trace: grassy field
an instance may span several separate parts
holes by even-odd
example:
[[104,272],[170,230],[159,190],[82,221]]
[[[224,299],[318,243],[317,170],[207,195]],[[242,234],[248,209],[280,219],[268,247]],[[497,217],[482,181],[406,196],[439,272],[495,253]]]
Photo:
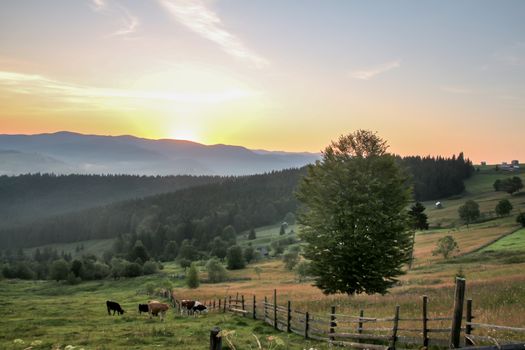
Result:
[[[224,330],[236,331],[231,337],[238,349],[256,348],[256,341],[252,334],[258,336],[265,349],[270,348],[268,336],[278,337],[290,349],[307,349],[313,346],[318,349],[328,349],[325,345],[305,340],[295,335],[278,334],[271,327],[259,322],[229,314],[215,313],[200,315],[196,318],[177,315],[172,309],[163,323],[157,318],[149,319],[147,315],[138,315],[137,304],[146,302],[150,297],[140,292],[147,281],[158,281],[163,275],[115,281],[86,282],[76,286],[67,286],[53,282],[3,281],[0,285],[0,305],[3,315],[0,319],[0,349],[63,349],[69,345],[85,349],[206,349],[209,345],[209,332],[215,326],[220,326]],[[106,299],[118,300],[127,312],[122,316],[108,316],[105,304]]]
[[[334,304],[339,313],[357,315],[360,309],[365,309],[365,316],[393,316],[395,304],[401,306],[401,318],[420,317],[423,294],[429,296],[429,316],[450,316],[452,312],[455,275],[462,274],[467,278],[467,297],[472,298],[476,322],[525,327],[525,229],[519,229],[514,218],[519,211],[525,212],[525,197],[522,193],[513,196],[492,190],[493,181],[510,175],[498,173],[487,167],[468,180],[466,193],[460,197],[443,200],[444,209],[434,209],[434,202],[425,203],[432,230],[417,232],[415,244],[415,261],[412,268],[387,295],[325,296],[309,281],[299,283],[295,274],[286,270],[279,259],[267,259],[248,265],[246,269],[228,272],[232,282],[213,284],[203,284],[197,289],[186,289],[181,279],[171,279],[178,297],[202,300],[209,300],[239,293],[248,299],[255,295],[260,300],[278,290],[278,303],[283,305],[291,299],[293,308],[326,315]],[[167,263],[164,270],[153,276],[115,281],[86,282],[76,286],[68,286],[49,281],[41,282],[0,281],[0,304],[3,316],[0,320],[0,349],[26,349],[33,340],[43,341],[42,345],[33,349],[48,349],[60,343],[62,349],[69,344],[89,349],[134,349],[145,348],[174,349],[200,349],[207,348],[209,329],[216,325],[236,332],[237,349],[255,349],[255,340],[251,334],[256,334],[266,341],[268,336],[278,336],[287,343],[285,349],[326,349],[326,345],[305,343],[302,338],[282,333],[278,334],[261,322],[223,314],[210,314],[191,319],[171,314],[165,323],[136,314],[136,305],[149,299],[142,291],[146,282],[151,281],[159,285],[168,277],[184,272],[176,263]],[[477,200],[485,217],[481,222],[465,227],[459,220],[457,210],[468,199]],[[239,237],[239,243],[245,247],[250,241],[254,247],[267,246],[274,239],[279,238],[279,225],[256,228],[257,240],[248,241],[243,232]],[[432,254],[438,239],[446,235],[452,235],[458,243],[460,250],[454,257],[447,259]],[[107,299],[119,300],[129,312],[123,317],[107,317],[104,304]],[[509,217],[498,218],[492,213],[496,204],[501,198],[508,198],[515,208]],[[476,329],[476,334],[490,335],[505,340],[517,339],[517,335],[509,333],[487,333]],[[440,322],[431,327],[448,327],[450,322]],[[200,264],[202,278],[206,278],[204,264]],[[18,337],[25,341],[24,345],[13,343]],[[415,323],[404,328],[418,328],[420,324]],[[300,227],[292,226],[287,229],[297,231]],[[86,250],[92,248],[84,243]]]

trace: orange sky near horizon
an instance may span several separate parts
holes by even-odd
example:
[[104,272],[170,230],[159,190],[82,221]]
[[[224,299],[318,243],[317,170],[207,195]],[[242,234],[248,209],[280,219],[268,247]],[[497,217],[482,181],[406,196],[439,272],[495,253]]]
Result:
[[524,161],[523,132],[525,128],[525,25],[520,15],[525,9],[525,3],[518,1],[499,1],[451,3],[429,0],[423,5],[412,3],[330,1],[287,2],[202,0],[158,0],[149,2],[108,0],[55,1],[55,6],[47,6],[46,2],[8,0],[0,3],[0,134],[33,134],[65,131],[104,135],[131,135],[154,139],[166,138],[185,139],[205,144],[241,145],[251,149],[318,152],[341,135],[360,129],[372,130],[388,141],[392,153],[403,155],[450,155],[462,152],[474,162],[498,163],[515,159]]

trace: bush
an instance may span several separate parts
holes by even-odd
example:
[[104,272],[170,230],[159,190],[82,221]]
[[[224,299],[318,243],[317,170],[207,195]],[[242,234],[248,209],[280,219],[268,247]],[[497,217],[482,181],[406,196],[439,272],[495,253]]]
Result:
[[244,268],[246,263],[245,262],[243,251],[241,247],[237,245],[234,245],[228,249],[227,256],[227,267],[231,270],[240,269]]
[[292,271],[299,261],[299,255],[297,251],[292,251],[288,250],[283,256],[283,261],[287,270],[288,270]]
[[194,263],[192,263],[189,269],[186,279],[186,283],[188,287],[189,288],[194,289],[199,287],[200,283],[198,273],[197,265]]
[[58,281],[57,282],[61,280],[66,280],[70,271],[70,269],[69,265],[65,260],[61,259],[57,260],[55,260],[51,265],[50,273],[51,277],[51,279]]
[[210,283],[218,283],[223,282],[227,280],[227,272],[225,268],[223,266],[218,259],[214,258],[211,258],[206,265],[206,267],[208,275],[208,279]]
[[522,227],[525,227],[525,213],[522,213],[518,214],[516,218],[516,222],[522,225]]
[[433,255],[437,255],[441,254],[446,259],[448,258],[450,254],[454,252],[459,250],[458,244],[457,243],[453,237],[449,235],[446,236],[441,238],[438,241],[436,249],[433,251]]
[[499,201],[495,208],[495,211],[498,216],[505,216],[509,215],[513,208],[513,207],[509,200],[505,199],[503,199]]
[[143,266],[143,273],[144,275],[148,275],[153,274],[157,272],[158,267],[156,262],[150,260],[150,261],[145,262]]
[[139,264],[135,262],[127,262],[127,264],[125,264],[124,269],[123,276],[128,277],[137,277],[141,275],[142,275],[142,266]]

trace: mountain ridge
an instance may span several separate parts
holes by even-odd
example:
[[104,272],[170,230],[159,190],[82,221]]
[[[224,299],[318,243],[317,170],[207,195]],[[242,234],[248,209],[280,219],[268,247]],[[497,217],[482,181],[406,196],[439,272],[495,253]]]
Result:
[[[303,152],[292,152],[257,150],[251,150],[243,146],[221,144],[207,145],[187,140],[165,139],[150,139],[129,135],[104,135],[84,134],[68,131],[28,135],[24,134],[0,134],[0,150],[13,150],[23,154],[34,153],[65,164],[55,172],[61,174],[119,174],[152,175],[247,175],[298,167],[314,162],[319,158],[318,154]],[[50,169],[38,164],[33,165],[27,162],[23,168],[26,173],[49,172]],[[11,163],[4,161],[0,167],[0,175],[16,175],[24,172],[10,170]]]

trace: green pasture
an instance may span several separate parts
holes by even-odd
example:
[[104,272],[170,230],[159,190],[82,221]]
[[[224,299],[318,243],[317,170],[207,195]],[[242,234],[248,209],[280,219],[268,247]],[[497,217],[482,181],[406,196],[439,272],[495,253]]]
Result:
[[[199,350],[209,348],[209,332],[215,325],[232,332],[229,337],[238,349],[256,349],[256,341],[253,335],[257,336],[265,349],[282,341],[285,345],[279,348],[294,349],[314,348],[327,350],[326,346],[306,341],[297,335],[275,332],[272,327],[260,322],[234,315],[213,312],[195,317],[180,316],[171,308],[164,322],[155,316],[152,320],[146,314],[138,315],[137,304],[146,302],[152,298],[142,292],[144,283],[148,281],[159,281],[165,277],[160,274],[154,277],[92,282],[85,282],[79,285],[71,286],[52,282],[0,281],[0,307],[3,314],[0,320],[0,349],[63,349],[70,345],[78,349],[171,349]],[[109,299],[118,301],[127,312],[122,316],[108,316],[105,303]],[[271,342],[269,336],[279,337]]]
[[505,237],[482,249],[481,252],[500,251],[506,251],[525,252],[525,227]]

